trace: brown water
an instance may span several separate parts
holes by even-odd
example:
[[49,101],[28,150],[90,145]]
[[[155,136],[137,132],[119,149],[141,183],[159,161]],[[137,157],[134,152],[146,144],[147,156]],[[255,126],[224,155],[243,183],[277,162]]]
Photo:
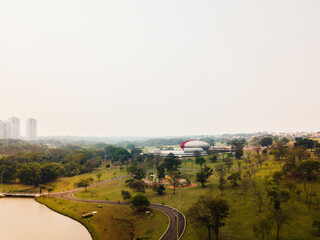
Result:
[[78,222],[55,212],[43,205],[38,203],[34,199],[20,198],[0,198],[0,240],[44,240],[42,239],[50,240],[93,240],[85,227]]

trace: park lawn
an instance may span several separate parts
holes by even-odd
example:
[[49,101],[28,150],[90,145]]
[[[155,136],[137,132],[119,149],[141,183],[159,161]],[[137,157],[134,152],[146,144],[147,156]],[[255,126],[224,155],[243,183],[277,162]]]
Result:
[[[180,167],[183,169],[188,169],[199,170],[201,169],[200,165],[196,164],[195,163],[195,158],[193,157],[188,157],[190,158],[186,158],[182,159],[182,163]],[[219,164],[220,164],[224,163],[221,155],[219,155],[217,161],[215,162],[211,162],[211,160],[212,156],[208,155],[210,156],[204,156],[204,157],[206,161],[206,165],[213,169]],[[247,165],[243,159],[239,159],[241,160],[233,160],[233,164],[234,163],[231,168],[234,169],[234,168],[238,168],[238,162],[242,163],[241,164],[241,168],[242,167],[248,166]],[[250,152],[251,156],[250,161],[251,159],[251,164],[253,164],[257,163],[257,159],[255,156],[256,154],[252,152]],[[264,161],[266,158],[264,155],[263,157]]]
[[122,176],[127,175],[126,169],[124,167],[121,171],[119,167],[116,168],[99,168],[90,173],[87,173],[70,177],[61,177],[54,181],[48,183],[45,185],[50,185],[54,186],[54,192],[66,191],[67,190],[73,189],[75,188],[74,183],[78,181],[83,178],[84,178],[92,177],[96,183],[98,180],[96,176],[97,172],[102,174],[100,180],[101,181],[103,181]]
[[[129,206],[115,205],[102,204],[102,208],[98,208],[98,204],[77,202],[56,198],[38,197],[37,201],[62,214],[70,217],[82,223],[90,232],[94,240],[100,240],[117,239],[122,240],[135,239],[138,237],[149,237],[150,240],[155,240],[160,238],[166,229],[169,221],[167,216],[162,212],[152,209],[151,211],[153,215],[148,218],[143,211],[143,213],[138,213],[130,208]],[[85,219],[81,217],[83,213],[87,213],[97,211],[98,213],[89,218]]]
[[[46,183],[45,185],[50,186],[54,186],[54,192],[66,191],[67,190],[73,189],[75,188],[74,183],[78,181],[83,178],[84,178],[92,177],[96,183],[98,180],[96,174],[100,172],[102,174],[100,180],[101,181],[108,180],[117,177],[123,176],[128,174],[125,168],[124,167],[121,171],[119,167],[113,167],[111,168],[99,168],[90,173],[87,173],[74,176],[70,177],[60,177],[57,179],[51,182]],[[19,183],[14,183],[10,184],[2,184],[3,191],[25,191],[25,190],[33,192],[38,192],[40,188],[33,186],[35,185],[26,185]]]
[[[167,188],[164,195],[159,196],[148,187],[145,194],[152,203],[165,204],[179,209],[179,201],[181,206],[181,211],[185,214],[190,206],[197,201],[200,196],[211,196],[223,198],[230,204],[230,216],[225,220],[226,224],[221,230],[220,235],[220,239],[257,239],[252,230],[254,224],[258,218],[258,208],[254,196],[253,186],[251,185],[247,195],[244,194],[242,188],[238,187],[236,191],[231,188],[229,181],[222,197],[221,192],[217,187],[218,183],[217,176],[213,175],[206,184],[206,187],[202,188],[200,183],[195,187],[177,190],[175,195],[173,195],[173,190]],[[297,200],[297,196],[292,193],[291,198],[287,203],[282,203],[282,208],[289,211],[291,215],[291,219],[288,225],[284,225],[280,233],[280,239],[288,240],[313,239],[320,239],[315,235],[317,229],[311,225],[314,220],[320,220],[320,210],[313,206],[310,214],[305,203],[304,192],[300,196],[300,201]],[[87,192],[83,191],[76,192],[76,196],[82,198],[90,198],[114,200],[122,199],[121,193],[121,189],[127,190],[132,193],[132,190],[125,185],[125,179],[121,179],[116,181],[89,188]],[[281,164],[277,164],[273,161],[264,162],[262,169],[260,170],[259,166],[253,168],[255,172],[252,177],[258,185],[263,187],[263,181],[265,176],[281,169]],[[207,232],[205,228],[194,227],[190,222],[187,226],[183,239],[192,240],[207,239]],[[266,215],[273,208],[267,195],[266,191],[264,191],[263,200],[262,215]],[[182,171],[182,173],[188,173],[191,177],[191,182],[195,182],[195,172],[189,171]],[[270,239],[275,239],[275,225],[273,225],[273,230]],[[314,189],[320,189],[320,183],[314,183]],[[292,200],[294,200],[295,209],[292,209]],[[302,183],[300,187],[303,191]]]
[[39,188],[36,188],[32,185],[26,185],[18,183],[4,183],[6,184],[2,184],[1,188],[2,188],[4,192],[15,191],[26,191],[26,190],[31,192],[35,191],[39,191]]

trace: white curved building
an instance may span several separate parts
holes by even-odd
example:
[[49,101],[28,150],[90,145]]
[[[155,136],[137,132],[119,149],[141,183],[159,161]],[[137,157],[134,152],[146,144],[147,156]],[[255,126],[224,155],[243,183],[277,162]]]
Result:
[[208,151],[210,147],[210,144],[204,141],[196,140],[187,140],[189,141],[184,141],[184,142],[180,144],[181,149],[167,150],[155,150],[155,149],[148,152],[155,154],[159,154],[162,156],[166,156],[171,153],[179,157],[194,157],[197,153],[202,156],[206,156]]
[[205,151],[209,150],[210,146],[210,144],[204,141],[198,140],[187,140],[189,141],[185,141],[179,145],[181,146],[180,147],[185,150],[188,149],[188,150],[193,149],[193,151],[197,151],[194,149],[196,149],[200,150]]

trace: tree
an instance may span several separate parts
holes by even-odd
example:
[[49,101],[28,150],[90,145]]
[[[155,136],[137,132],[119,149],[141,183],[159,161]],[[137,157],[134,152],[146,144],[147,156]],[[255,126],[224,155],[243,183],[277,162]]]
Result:
[[265,239],[265,236],[269,235],[271,232],[271,223],[268,218],[263,217],[259,217],[259,220],[255,222],[253,226],[253,230],[257,238],[258,237],[261,235],[262,239],[263,240]]
[[157,175],[160,183],[161,179],[163,179],[165,176],[165,168],[161,165],[157,167]]
[[225,190],[225,185],[226,181],[225,178],[226,174],[226,170],[227,170],[224,164],[218,164],[215,168],[215,173],[218,177],[219,183],[218,187],[221,191],[221,195],[223,195],[223,191]]
[[17,172],[17,175],[21,182],[28,185],[38,185],[40,182],[40,165],[41,164],[33,162],[35,163],[28,163],[20,165],[20,166]]
[[218,159],[216,155],[213,155],[210,159],[211,162],[213,163],[217,162]]
[[124,200],[130,199],[131,197],[131,196],[130,192],[125,190],[121,190],[121,193]]
[[309,160],[307,161],[303,161],[297,166],[297,170],[306,174],[307,181],[308,180],[312,180],[317,178],[318,172],[320,169],[320,162],[318,161],[313,160]]
[[219,233],[219,229],[225,225],[226,224],[222,221],[229,215],[229,206],[226,200],[220,199],[213,199],[209,202],[208,206],[212,215],[213,219],[214,226],[213,228],[216,236],[216,240],[218,240]]
[[118,149],[114,152],[112,160],[114,161],[112,162],[120,162],[122,164],[125,162],[129,161],[128,160],[131,156],[131,155],[126,149],[120,148]]
[[294,147],[296,148],[294,152],[295,154],[298,158],[299,163],[303,160],[305,160],[307,158],[308,154],[305,147],[303,146],[298,146]]
[[197,172],[196,176],[196,180],[199,182],[201,182],[203,188],[208,179],[213,173],[213,169],[209,168],[211,167],[205,166],[203,167],[205,168],[201,168],[200,172]]
[[140,211],[144,208],[150,206],[150,203],[148,199],[144,194],[140,193],[136,193],[136,194],[132,196],[130,200],[131,204],[132,209],[133,208],[137,208],[139,212]]
[[286,212],[282,210],[273,210],[271,214],[269,214],[268,219],[276,223],[277,232],[276,239],[277,240],[279,240],[279,234],[281,229],[283,225],[284,224],[288,224],[288,223],[290,219],[290,215]]
[[263,205],[263,192],[264,192],[262,188],[256,183],[254,182],[253,186],[254,188],[254,196],[258,206],[258,211],[260,214],[261,210],[261,209]]
[[222,222],[229,214],[229,206],[225,200],[219,199],[200,197],[198,201],[189,208],[187,214],[192,224],[196,226],[203,226],[207,228],[209,240],[211,236],[210,230],[213,229],[215,233],[217,240],[218,240],[219,229],[226,224]]
[[261,146],[260,141],[261,141],[259,137],[253,137],[250,142],[251,143],[249,143],[251,147],[252,145],[253,150],[257,153],[258,157],[260,154]]
[[274,140],[270,137],[264,137],[266,138],[262,138],[260,141],[260,145],[263,147],[267,147],[268,148],[272,145],[273,141]]
[[226,164],[228,170],[230,170],[233,164],[233,160],[230,158],[226,158],[222,161]]
[[131,150],[135,149],[135,145],[133,144],[128,144],[127,147],[127,149]]
[[51,162],[52,163],[47,163],[41,166],[40,170],[40,174],[41,182],[43,183],[48,182],[54,180],[58,177],[63,175],[65,171],[64,167],[59,163]]
[[281,208],[281,202],[287,202],[290,197],[289,192],[284,190],[280,191],[279,190],[277,187],[274,187],[268,191],[268,197],[270,198],[270,202],[273,202],[274,204],[274,209],[276,210],[280,210]]
[[138,192],[145,193],[146,184],[142,181],[141,180],[131,179],[132,181],[131,180],[128,184],[130,188],[134,190],[134,192]]
[[223,196],[223,193],[226,188],[223,182],[223,184],[220,183],[218,186],[218,187],[221,192],[221,196]]
[[227,171],[226,173],[227,170],[224,164],[218,164],[215,168],[215,173],[218,177],[219,181],[220,184],[224,184],[225,183],[225,179],[224,179],[226,175]]
[[287,145],[286,147],[286,141],[285,141],[279,140],[281,141],[277,141],[273,143],[272,148],[272,154],[273,154],[276,161],[279,161],[285,157],[287,153],[289,148],[288,147]]
[[179,180],[181,176],[179,172],[173,171],[168,174],[170,176],[172,185],[173,185],[173,194],[175,194],[175,190],[176,188],[179,184]]
[[241,178],[241,177],[239,172],[235,173],[232,173],[229,177],[228,175],[227,181],[228,179],[231,183],[232,187],[237,187],[238,185],[237,181],[242,179]]
[[49,193],[53,191],[54,189],[54,187],[53,186],[50,186],[46,187],[46,188],[48,192],[48,197],[49,195]]
[[175,154],[169,153],[167,157],[165,159],[163,163],[163,166],[168,172],[173,171],[177,171],[179,166],[181,165],[181,161],[174,155]]
[[141,157],[142,150],[138,148],[133,149],[131,151],[131,155],[134,161],[137,162],[141,162],[142,160],[142,155]]
[[281,171],[277,171],[272,174],[272,179],[275,184],[279,187],[280,183],[281,182],[283,177],[283,173]]
[[298,139],[294,144],[295,147],[302,146],[308,149],[313,149],[318,143],[318,142],[311,139],[305,138],[303,139]]
[[100,182],[100,181],[102,174],[101,172],[100,172],[96,174],[96,176],[99,182]]
[[240,159],[243,155],[243,149],[245,145],[245,143],[246,143],[244,139],[238,140],[240,139],[236,139],[231,142],[231,151],[235,153],[235,155],[236,159]]
[[161,161],[161,157],[160,153],[156,153],[158,154],[155,154],[153,160],[156,167],[156,169],[159,165]]
[[203,226],[207,228],[208,234],[208,239],[210,240],[211,238],[211,234],[210,230],[214,227],[214,223],[212,215],[209,208],[208,207],[209,199],[204,197],[200,197],[197,202],[190,207],[187,212],[188,219],[189,219],[191,223],[195,225],[200,227]]
[[244,174],[241,180],[241,185],[245,194],[246,196],[248,191],[249,190],[250,182],[250,176],[248,175],[249,171],[247,171],[246,174]]
[[162,195],[165,190],[165,188],[163,184],[158,183],[154,183],[153,186],[153,191],[157,192],[159,194],[157,195]]
[[320,221],[318,221],[314,220],[313,224],[311,225],[318,228],[317,231],[319,235],[320,233]]
[[112,145],[109,145],[104,148],[105,152],[105,155],[106,159],[112,159],[114,155],[115,152],[118,148]]
[[132,165],[128,167],[127,168],[127,172],[134,175],[133,176],[133,177],[138,180],[139,180],[143,179],[146,175],[146,171],[145,169],[134,164],[135,165]]
[[200,165],[201,168],[202,166],[206,161],[203,157],[202,157],[197,157],[195,161],[195,163]]
[[93,181],[94,181],[92,177],[87,177],[89,178],[83,178],[79,180],[80,181],[74,183],[75,187],[84,187],[86,192],[88,186],[90,186]]

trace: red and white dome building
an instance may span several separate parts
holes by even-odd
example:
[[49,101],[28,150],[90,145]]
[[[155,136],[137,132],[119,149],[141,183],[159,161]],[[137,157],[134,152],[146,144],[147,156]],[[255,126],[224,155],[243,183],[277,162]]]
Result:
[[150,152],[154,154],[159,154],[162,156],[166,156],[170,153],[172,153],[177,156],[182,157],[193,157],[197,153],[202,156],[206,156],[208,151],[210,147],[210,144],[204,141],[198,140],[188,140],[181,143],[180,146],[181,149],[167,150],[151,150]]

